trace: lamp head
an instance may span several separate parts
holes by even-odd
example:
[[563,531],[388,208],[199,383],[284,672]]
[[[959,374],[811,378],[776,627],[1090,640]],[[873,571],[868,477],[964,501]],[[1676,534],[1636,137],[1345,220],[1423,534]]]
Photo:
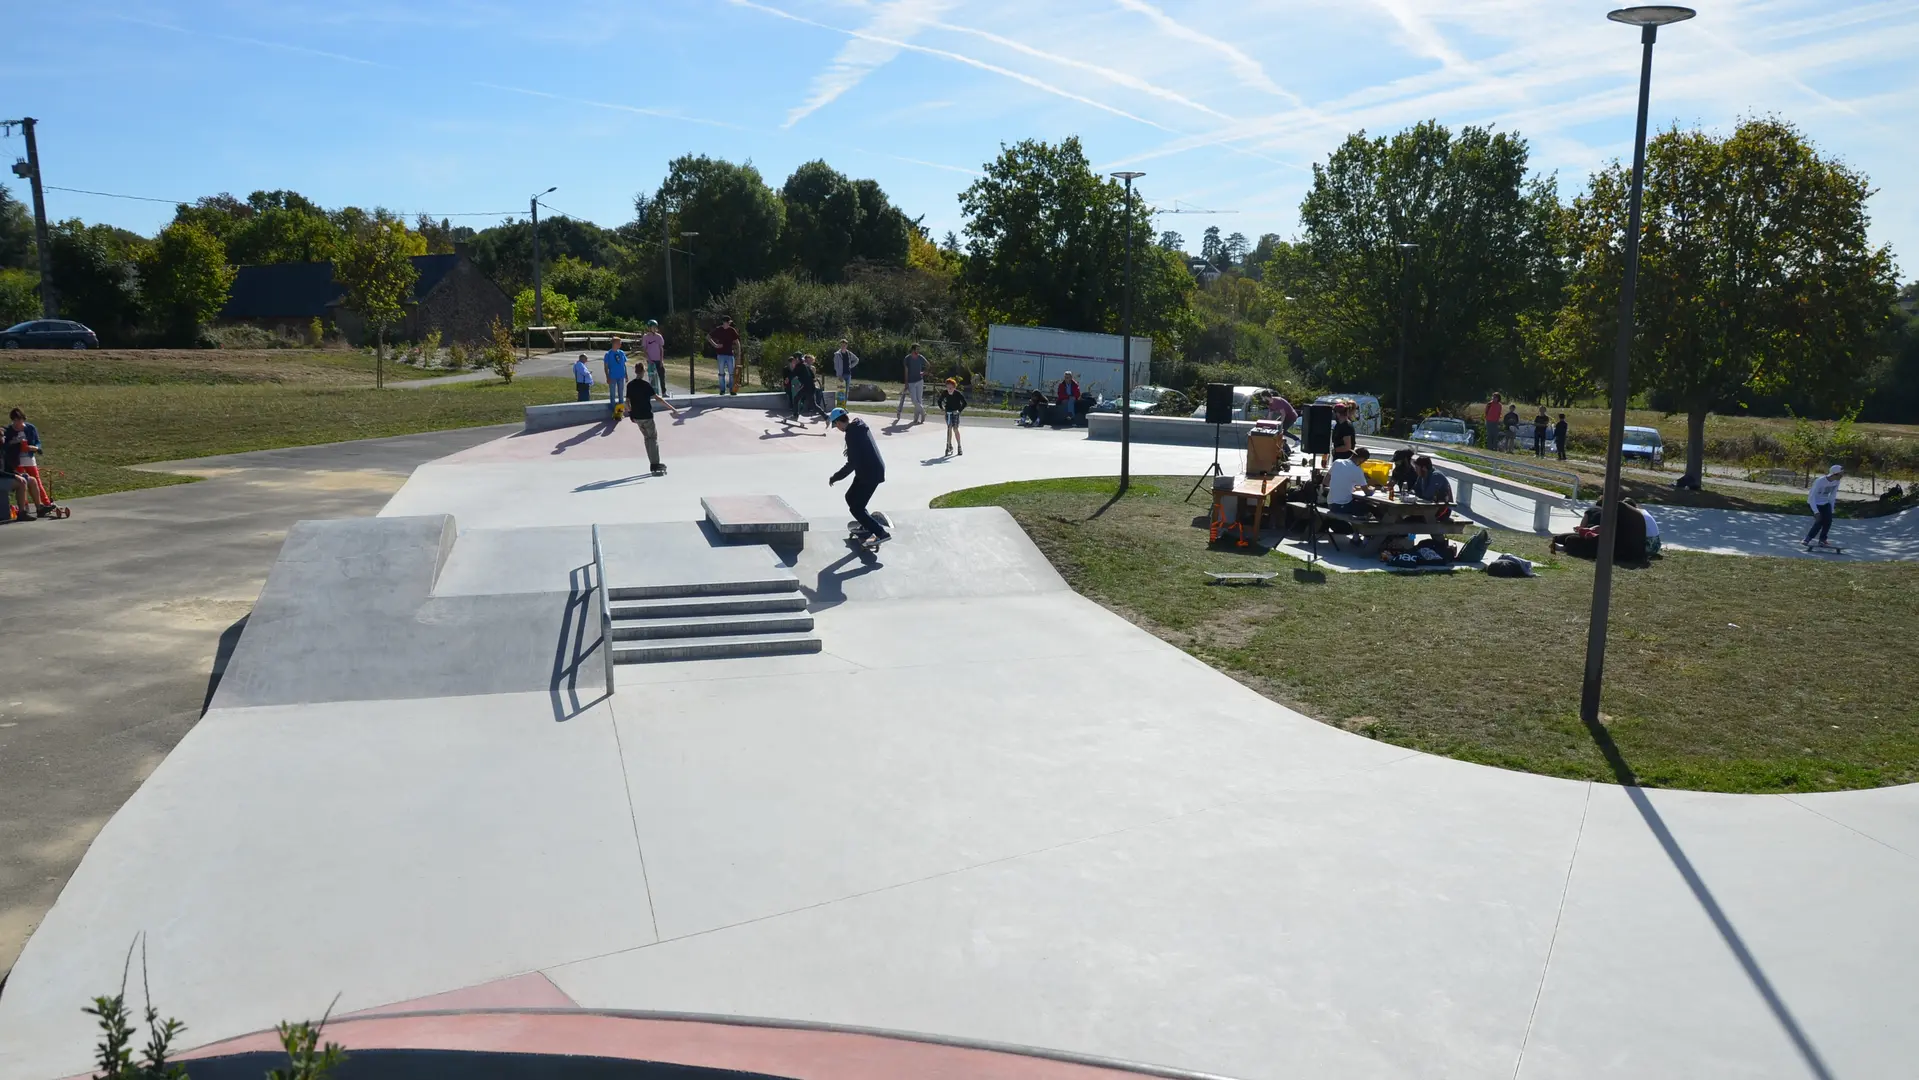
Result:
[[1117,171],[1110,174],[1112,177],[1126,181],[1130,181],[1146,175],[1143,171]]
[[1615,10],[1608,13],[1608,20],[1643,27],[1657,27],[1691,19],[1696,15],[1696,10],[1687,7],[1671,5],[1644,5]]

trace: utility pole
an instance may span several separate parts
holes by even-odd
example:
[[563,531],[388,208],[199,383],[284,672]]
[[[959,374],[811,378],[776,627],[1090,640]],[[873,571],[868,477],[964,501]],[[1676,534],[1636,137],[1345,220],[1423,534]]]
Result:
[[539,233],[538,229],[539,221],[537,212],[540,198],[557,190],[557,185],[531,197],[530,204],[532,231],[532,266],[535,303],[532,324],[536,326],[544,326],[542,276]]
[[675,312],[675,291],[673,282],[671,232],[670,218],[665,211],[663,199],[655,199],[654,206],[661,219],[662,233],[662,248],[663,252],[667,301],[669,321]]
[[695,360],[701,350],[697,340],[701,335],[697,313],[697,304],[695,280],[696,259],[690,241],[701,234],[697,231],[682,232],[682,241],[688,244],[685,253],[689,261],[688,275],[689,283],[689,317],[694,341],[692,350],[689,355],[689,395],[696,392],[695,369]]
[[1125,183],[1125,227],[1124,282],[1122,304],[1122,391],[1120,407],[1121,411],[1121,469],[1118,491],[1123,494],[1130,488],[1130,423],[1132,383],[1130,356],[1132,328],[1133,253],[1133,180],[1146,175],[1139,171],[1122,171],[1111,174]]
[[35,133],[36,118],[27,117],[16,121],[0,122],[9,136],[16,125],[23,129],[27,157],[24,162],[17,162],[12,168],[14,175],[30,182],[32,205],[35,221],[35,233],[40,275],[40,288],[44,319],[58,318],[58,303],[51,270],[50,246],[42,180]]

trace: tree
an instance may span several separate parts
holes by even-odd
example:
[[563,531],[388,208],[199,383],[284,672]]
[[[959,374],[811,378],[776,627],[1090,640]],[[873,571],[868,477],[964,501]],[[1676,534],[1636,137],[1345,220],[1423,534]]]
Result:
[[454,254],[457,249],[456,245],[469,241],[476,235],[475,230],[467,226],[452,226],[446,217],[436,223],[425,214],[419,214],[413,230],[426,241],[426,254]]
[[141,316],[137,262],[146,241],[133,234],[104,225],[87,226],[76,218],[54,225],[49,234],[49,258],[63,316],[80,321],[95,330],[105,345],[124,345],[131,340]]
[[[576,305],[567,295],[552,288],[543,288],[542,313],[547,325],[569,328],[578,324],[579,314]],[[520,291],[515,297],[513,307],[513,329],[520,330],[533,325],[535,292],[529,287]]]
[[42,301],[39,291],[39,278],[37,274],[23,269],[0,269],[0,325],[11,326],[19,322],[39,317],[42,312]]
[[1184,244],[1183,236],[1179,232],[1169,230],[1161,233],[1157,243],[1161,249],[1172,252],[1182,252]]
[[781,241],[782,260],[789,268],[824,284],[843,281],[846,265],[853,257],[863,214],[859,192],[847,177],[818,160],[802,164],[786,181],[781,192],[785,218]]
[[1228,235],[1223,242],[1223,253],[1227,261],[1235,265],[1242,264],[1251,250],[1251,246],[1247,237],[1242,232],[1235,232]]
[[19,199],[15,198],[5,185],[0,185],[0,270],[19,269],[38,269],[37,256],[34,246],[34,225],[30,211]]
[[1906,285],[1893,305],[1880,360],[1868,373],[1864,384],[1871,390],[1860,416],[1867,421],[1911,424],[1919,421],[1919,280]]
[[1222,269],[1224,261],[1224,245],[1218,226],[1210,226],[1205,230],[1202,241],[1200,256],[1208,265],[1216,269]]
[[[1895,290],[1890,251],[1867,242],[1867,178],[1837,161],[1822,157],[1791,124],[1770,117],[1743,121],[1729,137],[1673,128],[1649,143],[1631,375],[1634,388],[1649,391],[1656,406],[1688,416],[1687,479],[1701,476],[1706,415],[1739,407],[1743,395],[1791,392],[1829,407],[1839,407],[1874,360]],[[1618,163],[1596,174],[1573,210],[1574,269],[1563,320],[1602,374],[1608,372],[1623,265],[1628,172]]]
[[1263,265],[1263,284],[1281,297],[1275,328],[1305,349],[1323,380],[1389,397],[1397,388],[1402,322],[1405,329],[1404,402],[1389,402],[1402,421],[1434,406],[1455,405],[1498,387],[1519,359],[1521,314],[1548,311],[1557,303],[1561,274],[1554,244],[1560,209],[1552,182],[1527,177],[1528,146],[1521,137],[1468,126],[1457,135],[1430,120],[1388,138],[1354,134],[1322,164],[1315,164],[1313,183],[1300,208],[1305,237],[1295,245],[1276,243]]
[[[321,211],[282,207],[268,207],[235,224],[226,234],[225,249],[233,265],[331,261],[346,234]],[[178,223],[199,227],[195,220],[189,219]]]
[[[599,323],[606,320],[618,298],[621,286],[620,275],[611,268],[597,267],[571,256],[563,256],[547,271],[543,280],[547,298],[545,310],[551,321],[561,325],[575,325]],[[551,298],[556,294],[565,294],[577,308],[564,318],[557,316]]]
[[1248,277],[1256,281],[1262,281],[1266,262],[1270,260],[1278,249],[1284,242],[1276,233],[1262,234],[1254,248],[1244,261],[1243,268]]
[[[532,284],[532,230],[530,220],[510,218],[500,225],[483,230],[473,236],[470,247],[472,259],[480,270],[510,294]],[[615,266],[623,256],[620,241],[614,232],[592,223],[568,217],[542,217],[540,223],[541,260],[548,265],[568,256],[594,266]],[[425,237],[421,237],[422,254],[426,254]]]
[[[1006,148],[960,196],[968,249],[960,281],[976,321],[1042,325],[1071,330],[1113,332],[1118,329],[1124,284],[1125,205],[1122,185],[1094,174],[1076,137],[1056,145],[1029,139]],[[1151,334],[1162,351],[1169,349],[1196,324],[1191,308],[1193,283],[1179,254],[1154,246],[1151,219],[1140,196],[1135,192],[1132,218],[1135,273],[1134,325],[1137,332]]]
[[198,224],[190,221],[169,224],[142,253],[139,262],[141,292],[149,315],[159,320],[165,333],[176,342],[191,343],[199,327],[213,319],[225,304],[236,271],[227,263],[225,249],[218,238]]
[[775,268],[777,244],[784,224],[785,210],[779,196],[767,186],[756,168],[700,155],[685,155],[673,161],[655,199],[670,208],[675,237],[692,231],[700,233],[690,247],[697,259],[697,300],[725,291],[740,281],[765,277]]
[[390,218],[372,223],[362,232],[347,238],[334,262],[334,276],[345,292],[344,306],[362,317],[376,332],[376,386],[383,386],[384,330],[403,321],[419,273],[410,260],[412,243],[403,222]]
[[875,180],[863,179],[853,183],[860,207],[860,216],[855,231],[852,254],[854,258],[896,266],[904,264],[908,251],[908,235],[917,225],[891,204],[889,199]]

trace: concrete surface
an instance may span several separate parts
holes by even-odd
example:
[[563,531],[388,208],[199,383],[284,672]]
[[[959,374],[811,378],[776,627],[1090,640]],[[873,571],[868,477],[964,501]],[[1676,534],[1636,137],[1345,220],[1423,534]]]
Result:
[[[1919,797],[1912,788],[1792,798],[1652,792],[1506,772],[1379,744],[1284,709],[1072,592],[1001,510],[914,510],[934,491],[1024,476],[1110,472],[1112,447],[1053,434],[982,428],[963,459],[933,463],[934,426],[882,436],[897,538],[877,552],[739,548],[798,578],[827,649],[817,654],[623,668],[619,693],[560,716],[541,692],[214,709],[112,820],[23,955],[0,1005],[0,1080],[42,1080],[85,1068],[93,1036],[77,1005],[117,980],[127,940],[147,929],[154,998],[211,1041],[317,1013],[337,991],[346,1012],[539,972],[580,1006],[774,1015],[1043,1046],[1245,1077],[1872,1077],[1905,1075],[1919,1050],[1919,931],[1908,910],[1919,885]],[[629,558],[670,560],[674,534],[690,543],[701,495],[779,490],[816,523],[844,520],[824,477],[839,463],[839,445],[726,410],[675,429],[682,455],[669,477],[632,484],[633,441],[508,437],[417,469],[381,521],[452,514],[459,524],[440,579],[538,581],[501,563],[512,551],[565,553],[557,532],[520,545],[495,535],[524,527],[497,504],[502,485],[536,504],[539,526],[623,522]],[[1140,447],[1141,472],[1196,472],[1211,450]]]
[[702,497],[701,501],[706,522],[722,536],[778,538],[793,541],[802,541],[809,524],[783,500],[773,495],[756,494]]
[[146,467],[206,477],[199,483],[71,500],[71,520],[0,527],[0,608],[9,622],[10,673],[0,684],[0,973],[5,973],[101,827],[198,719],[210,694],[209,672],[218,672],[290,528],[300,518],[339,518],[375,513],[417,464],[500,436],[511,428],[484,428],[201,459]]

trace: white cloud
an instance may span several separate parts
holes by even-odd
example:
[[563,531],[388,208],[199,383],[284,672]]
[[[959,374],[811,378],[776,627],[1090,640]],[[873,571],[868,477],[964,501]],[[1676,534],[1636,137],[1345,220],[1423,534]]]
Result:
[[875,7],[864,27],[850,36],[830,65],[815,77],[806,100],[788,113],[784,126],[788,127],[835,100],[859,84],[872,71],[890,62],[906,47],[905,43],[951,6],[949,0],[891,0]]

